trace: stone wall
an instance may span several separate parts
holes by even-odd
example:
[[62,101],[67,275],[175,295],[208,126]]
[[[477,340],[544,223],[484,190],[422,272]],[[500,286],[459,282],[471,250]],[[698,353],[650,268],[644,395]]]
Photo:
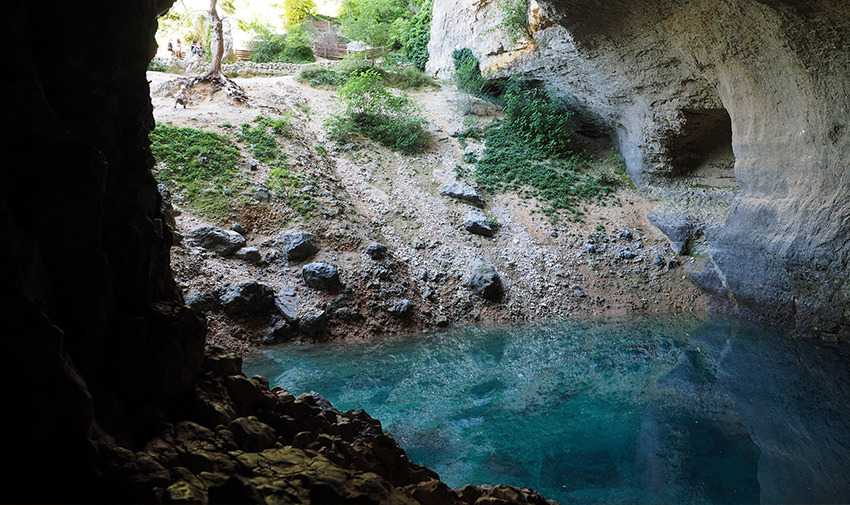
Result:
[[671,0],[653,2],[564,0],[532,4],[530,15],[535,37],[514,47],[504,47],[505,33],[500,30],[496,3],[461,0],[436,0],[429,71],[450,76],[452,48],[469,47],[481,58],[482,69],[497,77],[525,71],[554,90],[569,95],[586,128],[611,139],[626,159],[629,173],[643,190],[660,202],[649,218],[677,244],[700,261],[692,276],[723,310],[759,318],[827,338],[850,338],[850,207],[846,197],[850,189],[848,115],[850,104],[850,4],[835,0],[809,2],[737,0],[727,2]]

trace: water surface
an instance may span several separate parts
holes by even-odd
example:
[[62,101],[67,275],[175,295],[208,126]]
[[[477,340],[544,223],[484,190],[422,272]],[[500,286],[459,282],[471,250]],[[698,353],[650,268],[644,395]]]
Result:
[[489,331],[473,328],[366,343],[309,345],[298,344],[266,348],[245,359],[245,374],[262,376],[295,394],[317,391],[340,410],[362,408],[381,421],[413,460],[435,470],[448,485],[505,483],[534,489],[562,503],[850,503],[850,353],[843,347],[786,337],[779,332],[716,317],[667,317],[548,322]]

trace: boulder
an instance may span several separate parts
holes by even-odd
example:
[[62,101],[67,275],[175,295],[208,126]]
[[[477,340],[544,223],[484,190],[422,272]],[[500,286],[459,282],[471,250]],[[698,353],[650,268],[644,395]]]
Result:
[[237,232],[216,227],[210,226],[204,226],[196,228],[189,232],[188,236],[191,240],[192,244],[206,249],[222,256],[229,256],[246,244],[246,239]]
[[480,209],[472,209],[467,212],[464,220],[463,225],[466,230],[471,233],[488,237],[493,236],[493,230],[490,226],[487,216]]
[[677,254],[687,253],[688,243],[691,232],[691,224],[687,212],[683,211],[672,211],[664,212],[653,209],[647,212],[647,220],[667,237],[673,250]]
[[282,235],[276,240],[276,244],[281,250],[287,259],[296,261],[303,260],[318,252],[319,248],[318,238],[313,234],[305,232],[297,232],[293,233],[287,233]]
[[409,314],[411,306],[411,301],[407,299],[403,299],[396,302],[386,310],[392,314],[399,317],[402,317]]
[[370,256],[373,260],[377,261],[382,259],[386,256],[387,250],[387,246],[383,244],[379,243],[373,243],[365,249],[366,254]]
[[215,307],[217,301],[215,295],[209,292],[201,292],[193,291],[188,293],[185,297],[184,303],[193,309],[203,312],[211,310]]
[[261,314],[269,312],[274,305],[274,291],[271,287],[259,283],[255,281],[250,281],[239,284],[235,284],[228,287],[220,297],[220,302],[225,311],[234,315]]
[[319,310],[306,314],[299,320],[298,325],[300,331],[310,337],[314,337],[320,334],[323,330],[327,319],[325,311]]
[[314,289],[322,291],[331,291],[340,287],[341,283],[339,277],[339,271],[336,266],[325,262],[313,262],[306,265],[302,268],[302,276],[306,285]]
[[441,190],[440,194],[446,196],[466,202],[478,207],[483,207],[485,203],[483,199],[479,196],[474,188],[465,184],[457,182],[452,182],[444,185]]
[[494,267],[480,260],[475,260],[470,267],[470,276],[468,280],[468,286],[479,296],[485,299],[493,301],[497,301],[501,300],[504,294],[504,289],[499,275]]
[[247,262],[256,264],[260,262],[262,258],[260,253],[258,249],[254,247],[242,247],[234,252],[233,255],[236,258],[241,259]]
[[278,292],[274,299],[274,303],[278,310],[287,321],[295,321],[299,302],[299,298],[296,292],[288,286],[283,286]]

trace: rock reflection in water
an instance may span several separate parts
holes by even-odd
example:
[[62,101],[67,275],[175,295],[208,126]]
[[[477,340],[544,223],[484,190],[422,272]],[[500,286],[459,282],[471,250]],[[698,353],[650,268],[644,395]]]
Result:
[[245,373],[262,375],[294,393],[317,390],[339,409],[363,408],[382,422],[415,461],[436,470],[449,485],[501,483],[530,487],[562,503],[784,503],[847,502],[850,498],[850,421],[844,414],[850,406],[849,351],[837,346],[790,338],[765,329],[724,319],[667,317],[614,320],[550,322],[491,331],[469,328],[441,334],[354,344],[296,345],[268,348],[245,360]]

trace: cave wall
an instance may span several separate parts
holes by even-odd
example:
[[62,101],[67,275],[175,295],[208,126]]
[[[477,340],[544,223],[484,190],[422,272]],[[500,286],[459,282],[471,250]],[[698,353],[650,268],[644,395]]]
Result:
[[798,333],[846,340],[850,335],[850,207],[846,197],[850,188],[848,116],[850,101],[850,4],[837,0],[819,0],[810,2],[737,0],[718,2],[706,0],[617,1],[559,0],[531,4],[530,15],[534,39],[506,49],[504,32],[498,29],[498,8],[495,3],[460,0],[435,0],[429,71],[446,77],[451,74],[451,49],[468,46],[480,57],[482,69],[497,77],[524,71],[567,96],[580,116],[601,134],[611,137],[625,158],[629,173],[641,189],[658,202],[650,220],[698,261],[691,274],[720,309],[796,329]]
[[0,263],[3,334],[0,348],[7,364],[3,381],[5,453],[14,464],[4,475],[6,482],[30,482],[33,474],[52,475],[53,483],[42,488],[7,487],[7,501],[79,502],[94,496],[100,445],[117,440],[130,447],[151,421],[137,417],[139,406],[175,402],[199,373],[203,354],[203,323],[186,309],[169,270],[171,238],[160,211],[160,198],[150,170],[153,164],[146,133],[154,126],[145,67],[155,51],[156,15],[167,7],[163,1],[99,2],[12,2],[1,22],[10,70],[3,79],[3,181],[0,185]]

